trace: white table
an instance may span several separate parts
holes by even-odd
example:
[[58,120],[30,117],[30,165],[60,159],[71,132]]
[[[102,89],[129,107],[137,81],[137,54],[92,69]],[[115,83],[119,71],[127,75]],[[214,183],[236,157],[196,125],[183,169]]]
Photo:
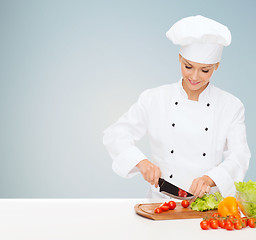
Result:
[[247,239],[252,240],[256,239],[256,229],[247,228],[240,230],[228,231],[223,229],[203,231],[200,227],[200,223],[201,219],[177,220],[168,220],[156,221],[141,217],[134,212],[134,204],[149,202],[145,199],[0,199],[0,239],[7,240],[11,239],[14,240],[24,239],[29,240],[36,240],[59,239],[64,240],[68,239],[77,240],[84,239],[89,240],[93,239],[106,240],[121,239],[119,240],[150,239],[205,239],[209,240],[214,239],[229,239],[236,240]]

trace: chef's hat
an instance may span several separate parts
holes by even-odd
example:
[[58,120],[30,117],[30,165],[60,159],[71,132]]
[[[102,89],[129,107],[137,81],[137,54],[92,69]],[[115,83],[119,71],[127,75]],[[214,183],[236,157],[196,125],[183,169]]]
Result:
[[174,24],[166,34],[167,38],[175,44],[181,45],[180,54],[186,59],[194,62],[206,64],[213,64],[219,62],[221,58],[222,51],[224,46],[228,46],[231,42],[231,33],[227,27],[211,19],[198,15],[184,18]]

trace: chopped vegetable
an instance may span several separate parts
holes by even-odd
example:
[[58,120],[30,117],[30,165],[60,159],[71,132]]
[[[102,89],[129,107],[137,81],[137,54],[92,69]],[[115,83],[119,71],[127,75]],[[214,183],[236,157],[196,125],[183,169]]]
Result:
[[169,206],[167,202],[164,202],[164,203],[160,205],[160,207],[162,210],[163,211],[168,211],[169,210]]
[[161,209],[164,211],[168,211],[169,209],[169,207],[167,206],[161,206]]
[[157,213],[162,213],[163,211],[160,207],[159,208],[155,208],[154,212]]
[[191,204],[191,209],[193,210],[200,211],[204,211],[217,209],[220,202],[221,200],[222,202],[223,198],[219,192],[216,192],[216,193],[208,195],[209,194],[205,194],[202,198],[198,198],[192,203]]

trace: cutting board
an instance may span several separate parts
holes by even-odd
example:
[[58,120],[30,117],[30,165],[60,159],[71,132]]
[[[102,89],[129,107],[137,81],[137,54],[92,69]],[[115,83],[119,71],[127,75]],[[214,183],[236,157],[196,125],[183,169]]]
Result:
[[210,217],[212,214],[217,212],[217,210],[212,210],[203,212],[195,211],[189,208],[184,208],[182,207],[180,202],[176,202],[176,207],[174,210],[170,210],[160,213],[156,213],[154,212],[155,208],[159,207],[162,203],[155,203],[135,204],[134,208],[137,214],[144,217],[155,220],[161,220],[182,219],[188,219],[199,218]]

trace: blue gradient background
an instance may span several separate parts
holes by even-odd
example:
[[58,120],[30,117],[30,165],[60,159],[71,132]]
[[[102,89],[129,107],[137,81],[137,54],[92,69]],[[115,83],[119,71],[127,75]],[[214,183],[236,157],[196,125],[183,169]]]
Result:
[[[245,180],[256,180],[255,148],[256,132],[255,90],[256,86],[255,72],[256,34],[256,1],[251,0],[237,1],[176,1],[172,0],[154,1],[138,0],[120,1],[76,1],[0,1],[0,62],[1,66],[0,77],[1,81],[0,94],[0,198],[99,198],[117,197],[138,198],[146,196],[148,185],[139,175],[131,179],[124,179],[116,175],[111,168],[112,161],[102,145],[102,131],[115,121],[136,101],[138,96],[143,90],[164,84],[178,81],[180,77],[180,69],[178,59],[178,48],[166,39],[165,33],[175,21],[187,16],[201,14],[221,22],[229,27],[232,33],[233,43],[225,49],[220,67],[212,79],[215,85],[228,91],[240,98],[245,106],[248,141],[252,155],[250,167]],[[146,137],[137,144],[148,156],[150,154]]]

